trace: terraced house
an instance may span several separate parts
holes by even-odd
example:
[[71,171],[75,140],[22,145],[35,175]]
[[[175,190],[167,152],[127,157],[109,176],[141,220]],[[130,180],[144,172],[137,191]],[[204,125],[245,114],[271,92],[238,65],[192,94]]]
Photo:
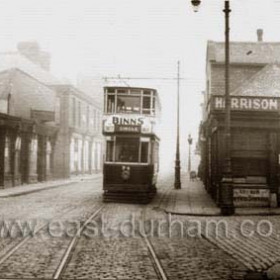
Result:
[[101,110],[91,97],[71,85],[66,85],[51,75],[49,71],[50,57],[48,53],[41,51],[39,45],[35,42],[22,42],[18,44],[18,51],[0,53],[0,188],[2,188],[40,181],[44,181],[56,178],[67,178],[72,174],[83,174],[101,171],[102,154],[101,115]]

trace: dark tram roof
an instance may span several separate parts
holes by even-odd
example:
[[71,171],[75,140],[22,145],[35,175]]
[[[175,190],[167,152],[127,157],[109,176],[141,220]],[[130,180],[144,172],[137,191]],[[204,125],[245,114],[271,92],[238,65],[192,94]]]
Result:
[[126,90],[130,89],[137,90],[149,90],[158,92],[156,91],[158,90],[151,88],[135,87],[131,87],[115,86],[104,86],[104,89],[109,89],[107,88],[113,89],[117,89]]

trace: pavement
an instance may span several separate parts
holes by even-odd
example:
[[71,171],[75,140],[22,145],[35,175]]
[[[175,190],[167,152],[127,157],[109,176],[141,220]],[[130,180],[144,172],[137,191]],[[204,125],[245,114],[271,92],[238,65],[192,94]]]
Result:
[[72,184],[79,182],[88,180],[92,180],[100,178],[102,178],[102,173],[96,173],[96,174],[72,176],[70,178],[66,179],[53,180],[31,184],[25,184],[18,186],[4,189],[0,189],[0,198],[4,198],[23,195],[36,192],[43,191],[43,190]]
[[[168,193],[169,198],[167,203],[165,204],[164,209],[167,213],[179,215],[202,216],[221,216],[220,209],[214,202],[210,196],[205,189],[203,185],[202,181],[198,180],[190,181],[187,174],[181,174],[181,189],[177,190],[173,189]],[[280,215],[280,208],[268,208],[263,207],[259,208],[235,208],[235,215],[245,216],[260,215]]]

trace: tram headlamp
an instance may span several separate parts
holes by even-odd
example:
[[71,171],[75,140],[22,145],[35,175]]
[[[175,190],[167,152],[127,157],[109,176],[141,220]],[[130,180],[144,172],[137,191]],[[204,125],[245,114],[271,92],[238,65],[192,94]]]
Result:
[[105,125],[105,129],[104,127],[105,131],[106,132],[114,132],[114,125],[113,124],[111,125]]
[[152,131],[152,130],[150,125],[142,125],[141,130],[142,133],[151,133]]

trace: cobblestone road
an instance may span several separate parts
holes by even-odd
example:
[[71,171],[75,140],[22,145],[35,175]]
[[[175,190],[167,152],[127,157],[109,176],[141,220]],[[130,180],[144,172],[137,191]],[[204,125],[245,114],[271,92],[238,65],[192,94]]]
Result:
[[[251,235],[252,231],[258,229],[263,235],[270,233],[270,226],[263,221],[268,217],[245,217],[248,221],[244,223],[244,218],[240,217],[219,218],[215,217],[202,218],[204,217],[171,216],[162,211],[161,206],[168,202],[169,194],[169,189],[173,187],[173,178],[161,178],[159,193],[152,203],[146,205],[120,204],[116,203],[102,204],[101,197],[102,193],[101,180],[70,185],[22,196],[0,199],[1,221],[36,221],[39,226],[51,220],[52,230],[50,235],[50,227],[46,228],[30,239],[12,255],[1,264],[1,258],[16,244],[21,240],[19,228],[14,231],[17,238],[2,237],[0,241],[0,278],[14,278],[18,279],[27,278],[53,279],[59,264],[65,253],[75,231],[101,204],[105,206],[95,219],[88,224],[70,255],[65,269],[62,274],[62,279],[160,279],[154,259],[144,237],[147,236],[164,273],[168,279],[243,279],[248,271],[265,271],[280,259],[280,249],[277,226],[279,222],[278,217],[269,217],[273,227],[270,236]],[[218,237],[214,227],[206,231],[207,222],[219,221],[225,219],[230,237],[223,236],[223,228],[218,228]],[[242,235],[239,228],[243,221],[243,227]]]

